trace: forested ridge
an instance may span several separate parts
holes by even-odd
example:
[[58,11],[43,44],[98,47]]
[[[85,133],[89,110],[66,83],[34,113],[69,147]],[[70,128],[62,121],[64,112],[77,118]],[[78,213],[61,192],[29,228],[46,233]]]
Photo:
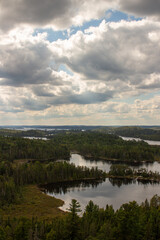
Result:
[[134,127],[119,127],[114,130],[115,134],[126,137],[131,137],[140,138],[145,140],[149,140],[160,141],[160,130],[148,128]]
[[101,127],[93,130],[95,131],[103,133],[110,133],[115,134],[120,136],[129,137],[139,138],[145,140],[147,140],[160,141],[160,128],[158,127],[145,127],[129,126],[126,126],[122,127]]

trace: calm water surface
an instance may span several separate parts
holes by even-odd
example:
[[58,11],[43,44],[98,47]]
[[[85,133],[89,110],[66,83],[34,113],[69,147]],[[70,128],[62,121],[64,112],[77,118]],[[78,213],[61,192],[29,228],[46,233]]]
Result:
[[144,140],[139,138],[127,137],[119,136],[124,140],[129,141],[133,140],[138,141],[143,141],[149,144],[150,145],[159,145],[160,147],[160,141]]
[[[116,209],[120,207],[124,203],[135,200],[139,203],[143,202],[146,198],[149,200],[156,194],[160,195],[160,185],[156,183],[154,184],[149,183],[147,184],[138,183],[137,181],[134,181],[106,179],[104,182],[90,183],[86,183],[82,182],[78,183],[68,183],[56,185],[51,185],[46,188],[46,193],[51,196],[64,200],[65,204],[61,208],[62,210],[66,210],[71,202],[72,199],[77,199],[81,206],[81,209],[84,210],[86,205],[88,204],[89,200],[93,200],[93,202],[101,207],[105,207],[107,204],[112,205]],[[97,167],[108,172],[111,165],[111,163],[100,161],[92,161],[86,160],[81,156],[77,154],[72,154],[70,161],[71,162],[78,166]],[[160,171],[160,163],[147,164],[149,165],[143,164],[142,166],[153,171]],[[140,166],[133,166],[137,168]]]
[[92,200],[93,202],[101,207],[105,208],[106,204],[113,205],[114,209],[117,209],[124,203],[135,200],[139,203],[143,202],[146,198],[150,199],[156,194],[160,194],[160,184],[144,184],[132,181],[126,182],[116,180],[111,182],[108,178],[104,182],[97,185],[86,185],[82,183],[78,185],[76,184],[71,184],[64,186],[53,187],[47,190],[47,194],[55,197],[64,200],[65,204],[61,208],[62,210],[66,210],[71,202],[72,199],[77,199],[81,205],[81,209],[84,210],[89,201]]
[[[110,166],[115,163],[108,161],[107,162],[105,161],[87,160],[80,155],[78,154],[72,154],[70,159],[70,163],[73,163],[77,166],[85,166],[89,168],[95,167],[99,167],[97,168],[107,172],[110,170]],[[132,165],[128,165],[136,169],[141,168],[147,168],[148,170],[155,171],[160,171],[160,163],[156,162],[152,163],[143,163],[136,165],[135,164],[131,166]]]

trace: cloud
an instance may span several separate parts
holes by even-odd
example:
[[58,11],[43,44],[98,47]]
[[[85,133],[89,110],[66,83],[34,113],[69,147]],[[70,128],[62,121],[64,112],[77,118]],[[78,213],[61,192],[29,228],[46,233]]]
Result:
[[[107,102],[114,98],[121,98],[137,95],[154,90],[156,91],[160,88],[159,81],[160,72],[159,67],[160,57],[158,53],[159,45],[160,24],[146,20],[129,22],[122,21],[118,23],[107,23],[104,21],[97,27],[90,28],[84,33],[80,31],[65,40],[61,40],[51,43],[46,40],[46,34],[39,34],[39,36],[33,36],[31,31],[23,32],[16,38],[18,30],[15,30],[6,38],[4,34],[0,42],[0,83],[1,95],[5,101],[5,105],[8,106],[7,111],[40,111],[51,108],[53,106],[68,105],[77,104],[75,105],[99,104]],[[73,72],[73,77],[66,72],[57,70],[61,64],[64,64]],[[118,108],[114,107],[110,105],[108,109],[112,112],[119,112]],[[128,111],[128,106],[123,105],[124,112]],[[16,100],[12,93],[14,90]],[[103,110],[98,110],[99,114]]]
[[[98,123],[103,124],[107,122],[113,124],[119,124],[119,121],[124,123],[128,121],[131,123],[138,121],[152,122],[148,115],[154,116],[154,120],[158,122],[160,105],[158,96],[153,95],[160,90],[160,71],[159,67],[160,57],[159,51],[160,47],[160,21],[158,23],[160,10],[159,1],[140,1],[118,0],[114,1],[106,0],[94,1],[96,0],[48,0],[44,1],[32,0],[1,0],[0,5],[1,10],[0,15],[0,38],[0,109],[2,122],[10,118],[24,120],[28,121],[43,120],[43,116],[52,123],[52,120],[57,119],[57,124],[64,118],[70,122],[70,118],[74,118],[77,124],[80,118],[83,123]],[[103,20],[98,27],[91,27],[85,30],[70,34],[70,26],[78,26],[92,19],[99,19],[106,16],[107,9],[116,9],[145,19],[137,21],[122,21],[115,23],[113,22],[107,23]],[[35,34],[35,28],[46,28],[48,27],[59,29],[68,29],[68,39],[55,41],[51,43],[47,39],[47,32]],[[153,97],[148,100],[141,100],[140,94],[151,93]],[[134,102],[128,98],[133,97],[139,99]],[[65,65],[65,69],[60,67]]]
[[[66,82],[67,80],[66,74],[58,73],[56,64],[54,63],[54,59],[51,51],[48,47],[48,42],[45,38],[46,34],[40,34],[37,36],[32,36],[32,31],[30,32],[21,31],[21,28],[11,32],[11,34],[7,36],[5,35],[0,35],[1,38],[0,43],[0,85],[7,86],[20,86],[42,84],[49,83],[53,85],[61,85],[63,81],[64,76]],[[22,33],[18,35],[19,31]]]
[[98,2],[94,0],[90,0],[86,1],[82,0],[48,0],[44,1],[40,0],[2,0],[0,3],[0,7],[1,11],[0,16],[0,22],[4,23],[0,25],[2,30],[9,30],[17,26],[21,25],[31,25],[35,27],[42,27],[51,26],[57,29],[65,29],[73,25],[81,25],[84,21],[88,21],[94,18],[99,18],[105,14],[106,8],[108,9],[110,6],[110,1],[102,0]]
[[134,88],[142,87],[142,82],[145,89],[145,83],[148,87],[147,79],[152,78],[153,81],[152,88],[158,85],[153,83],[158,79],[152,76],[156,73],[157,77],[160,73],[159,64],[160,60],[159,49],[160,23],[146,20],[138,21],[127,22],[123,21],[116,23],[108,23],[102,22],[99,27],[93,27],[89,29],[84,33],[80,32],[80,31],[73,35],[67,40],[54,42],[50,45],[57,62],[65,63],[73,72],[79,74],[83,80],[96,80],[110,83],[118,80],[126,84],[126,86]]
[[60,96],[56,96],[52,99],[52,103],[53,105],[70,104],[92,104],[100,102],[104,102],[113,97],[111,92],[101,93],[94,92],[90,91],[86,91],[80,94],[75,94],[71,93],[67,94],[68,95],[63,94]]
[[[159,96],[155,96],[152,98],[144,100],[138,99],[131,104],[110,99],[109,101],[103,103],[85,104],[87,105],[81,104],[81,105],[73,103],[73,104],[52,105],[47,108],[43,108],[44,101],[38,102],[36,107],[36,101],[30,102],[27,109],[27,105],[22,101],[24,112],[18,111],[18,107],[14,106],[14,109],[12,106],[12,111],[4,111],[0,120],[4,119],[6,117],[9,119],[5,122],[13,120],[12,125],[15,118],[15,121],[25,119],[24,122],[28,121],[28,124],[36,124],[36,120],[37,121],[42,124],[46,123],[51,124],[74,124],[86,124],[86,120],[88,124],[101,124],[105,125],[108,124],[112,125],[121,123],[122,124],[142,124],[142,122],[145,124],[157,124],[159,119],[160,109],[160,100]],[[34,103],[35,104],[33,107],[30,105]],[[1,106],[0,111],[3,111]],[[42,107],[38,106],[40,103]]]
[[150,17],[160,19],[160,4],[159,0],[149,1],[151,0],[137,0],[133,1],[127,0],[117,0],[113,1],[107,0],[87,0],[89,1],[81,0],[48,0],[44,1],[40,0],[1,0],[0,5],[1,12],[0,13],[0,22],[3,23],[0,27],[2,31],[8,31],[18,26],[33,26],[34,28],[41,27],[52,27],[55,29],[66,29],[72,26],[78,26],[92,19],[98,19],[105,16],[106,11],[109,9],[115,9],[123,11],[127,13],[142,17]]
[[128,0],[120,0],[119,2],[119,6],[122,10],[127,12],[128,13],[134,14],[134,15],[142,17],[150,17],[160,19],[160,1],[158,0],[152,0],[154,1],[146,0],[136,0],[132,1]]
[[160,74],[154,73],[150,75],[149,78],[147,78],[139,84],[139,89],[144,89],[148,90],[147,89],[149,90],[160,89]]
[[32,43],[28,41],[21,43],[12,45],[10,44],[3,45],[0,49],[0,79],[1,77],[0,85],[10,85],[17,86],[27,84],[34,84],[46,81],[52,80],[52,71],[50,67],[49,69],[49,64],[51,60],[51,54],[46,45],[42,42],[36,43]]

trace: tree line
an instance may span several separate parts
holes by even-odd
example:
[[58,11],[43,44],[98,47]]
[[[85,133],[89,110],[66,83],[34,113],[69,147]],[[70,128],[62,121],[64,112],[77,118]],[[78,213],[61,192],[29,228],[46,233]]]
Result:
[[160,173],[157,171],[154,172],[150,170],[149,172],[146,168],[141,168],[137,170],[134,169],[126,165],[119,164],[115,164],[110,167],[110,171],[107,173],[108,177],[122,177],[127,178],[127,177],[132,179],[145,180],[157,181],[158,183],[160,180]]
[[135,201],[123,204],[119,209],[115,211],[112,206],[106,205],[105,209],[100,208],[90,200],[81,217],[78,215],[81,212],[80,205],[74,198],[69,206],[68,213],[63,217],[52,218],[52,221],[41,221],[36,218],[29,219],[25,218],[16,219],[16,218],[4,220],[0,217],[0,239],[3,240],[56,240],[103,240],[159,240],[160,238],[160,198],[156,195],[148,202],[147,200],[140,205]]
[[69,159],[70,157],[70,152],[66,145],[61,144],[53,142],[54,141],[47,141],[39,139],[27,139],[15,137],[0,137],[0,160],[7,160],[12,161],[15,159],[33,159],[44,160],[42,159],[50,160],[65,159]]
[[152,128],[154,129],[149,128],[135,127],[118,127],[120,128],[116,128],[113,130],[115,134],[126,137],[131,137],[140,138],[145,140],[149,140],[160,141],[160,129],[157,129],[159,130]]
[[82,156],[97,159],[112,160],[127,161],[132,162],[137,161],[135,162],[147,161],[152,162],[156,160],[160,160],[160,148],[157,146],[149,146],[146,142],[142,141],[138,142],[134,141],[125,141],[116,135],[112,134],[108,134],[96,132],[91,132],[87,131],[87,132],[72,133],[64,134],[59,134],[53,137],[52,142],[64,144],[72,151],[78,151]]
[[77,167],[73,164],[66,162],[51,162],[47,164],[41,163],[37,161],[33,163],[19,164],[14,166],[10,163],[4,162],[0,163],[0,206],[11,203],[16,202],[16,200],[20,198],[22,193],[21,189],[24,185],[31,184],[42,184],[53,183],[63,181],[68,181],[88,179],[102,179],[106,176],[104,172],[95,168],[89,169],[86,167]]
[[129,141],[125,141],[119,137],[115,135],[95,132],[88,132],[68,132],[64,133],[56,134],[49,140],[31,139],[27,139],[15,137],[0,137],[0,160],[8,160],[12,161],[15,159],[31,159],[46,160],[53,161],[57,159],[70,159],[70,151],[76,151],[85,157],[97,159],[126,161],[131,162],[136,162],[147,161],[152,162],[156,160],[160,160],[160,148],[157,146],[151,146],[144,142]]

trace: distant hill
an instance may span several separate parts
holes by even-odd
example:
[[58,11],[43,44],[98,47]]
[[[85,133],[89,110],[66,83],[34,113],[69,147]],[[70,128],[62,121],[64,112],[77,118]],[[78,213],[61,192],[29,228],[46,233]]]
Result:
[[96,131],[106,133],[110,133],[115,134],[120,136],[129,137],[140,138],[144,140],[149,140],[160,141],[160,127],[158,126],[143,126],[139,127],[135,126],[124,126],[122,127],[105,127],[97,129],[96,130]]
[[73,132],[90,131],[94,131],[102,133],[113,134],[120,135],[118,136],[131,137],[140,138],[145,140],[149,140],[160,141],[160,126],[95,126],[75,125],[66,125],[64,126],[6,126],[4,127],[0,126],[0,135],[5,136],[27,137],[45,137],[49,138],[53,135],[61,132],[62,133]]

